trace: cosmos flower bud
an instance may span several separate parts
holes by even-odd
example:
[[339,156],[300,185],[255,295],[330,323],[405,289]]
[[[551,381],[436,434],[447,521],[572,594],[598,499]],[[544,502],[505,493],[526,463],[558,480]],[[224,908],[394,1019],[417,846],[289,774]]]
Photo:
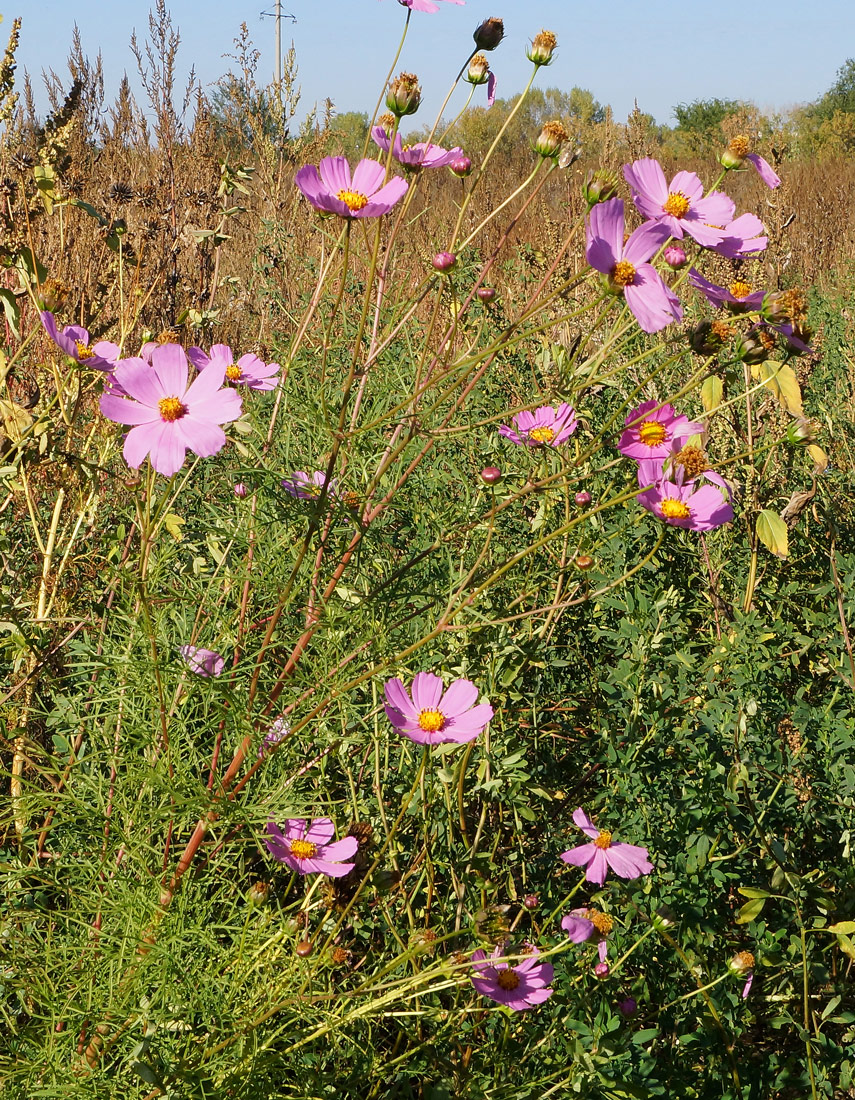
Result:
[[575,494],[575,503],[581,507],[585,506],[591,502],[592,498],[590,493],[586,491],[580,491]]
[[442,273],[446,273],[452,270],[456,266],[457,258],[453,253],[446,251],[441,251],[434,256],[432,262],[433,267],[438,271]]
[[819,425],[805,418],[800,418],[790,422],[787,429],[787,439],[792,445],[801,446],[810,444],[815,441],[817,432]]
[[390,82],[386,98],[386,105],[393,114],[399,118],[413,114],[418,110],[421,98],[421,87],[415,74],[402,72]]
[[295,946],[295,951],[298,956],[302,958],[307,958],[313,953],[314,947],[311,941],[307,939],[303,939]]
[[651,922],[654,928],[658,931],[664,930],[674,925],[676,917],[673,911],[667,905],[663,905],[652,915]]
[[601,961],[595,965],[594,970],[595,976],[600,979],[604,979],[608,977],[610,973],[610,967],[607,961]]
[[594,559],[587,555],[581,555],[576,558],[575,561],[577,568],[583,571],[588,571],[594,566]]
[[564,126],[558,121],[549,121],[543,125],[542,129],[534,145],[534,149],[542,158],[553,158],[558,156],[564,143],[569,140],[569,135]]
[[720,321],[703,320],[697,324],[690,334],[689,340],[692,350],[701,355],[708,356],[714,355],[723,347],[726,340],[733,332],[733,328]]
[[617,174],[605,169],[588,170],[583,187],[583,196],[590,210],[596,204],[605,202],[617,195],[619,180]]
[[537,909],[539,906],[539,899],[537,895],[533,894],[527,894],[523,899],[524,908],[530,911]]
[[627,997],[619,1001],[617,1007],[622,1016],[629,1017],[634,1016],[637,1011],[637,1001],[631,997]]
[[480,476],[487,485],[492,485],[498,482],[502,476],[502,472],[498,467],[492,466],[488,466],[482,469]]
[[251,886],[248,896],[248,900],[254,905],[263,905],[268,899],[270,888],[270,884],[264,881],[258,881]]
[[248,489],[245,483],[239,482],[234,485],[234,494],[240,499],[247,497]]
[[551,63],[554,51],[557,45],[557,38],[553,32],[546,30],[541,30],[533,39],[526,51],[527,57],[537,66],[547,65]]
[[461,155],[452,161],[449,165],[451,171],[456,177],[463,178],[469,176],[472,170],[472,163],[469,157],[465,155]]
[[470,60],[467,72],[464,79],[475,86],[487,83],[489,78],[489,63],[485,57],[479,53]]
[[503,19],[491,17],[481,23],[473,34],[473,38],[478,49],[490,51],[495,50],[501,42],[504,36]]
[[482,303],[487,304],[491,303],[494,300],[496,293],[495,289],[491,287],[485,287],[481,286],[476,292],[479,299]]
[[667,265],[676,271],[685,266],[687,262],[687,256],[683,248],[678,245],[672,244],[664,250],[663,257]]

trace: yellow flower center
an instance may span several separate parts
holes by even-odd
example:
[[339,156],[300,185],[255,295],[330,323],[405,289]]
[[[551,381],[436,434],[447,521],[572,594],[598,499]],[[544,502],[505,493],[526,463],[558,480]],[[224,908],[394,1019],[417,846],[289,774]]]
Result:
[[675,518],[685,519],[691,516],[691,510],[684,502],[672,499],[666,499],[661,502],[660,508],[662,516],[668,519]]
[[528,437],[537,443],[542,444],[551,442],[555,436],[555,432],[550,427],[539,427],[530,431]]
[[676,218],[684,218],[690,207],[690,201],[688,197],[681,192],[671,192],[663,205],[663,211],[668,214]]
[[242,372],[241,368],[233,363],[226,368],[225,377],[230,381],[234,382],[240,379]]
[[611,845],[612,834],[608,831],[600,831],[597,837],[593,842],[596,847],[603,850],[608,849]]
[[515,970],[508,968],[498,971],[497,983],[501,989],[508,992],[516,989],[520,983],[520,979]]
[[734,956],[731,962],[732,967],[739,972],[746,972],[754,969],[755,963],[755,957],[750,951],[741,951]]
[[667,433],[665,426],[660,422],[652,420],[647,420],[639,428],[639,441],[651,448],[661,444],[666,439]]
[[314,858],[317,853],[317,847],[314,843],[299,839],[289,841],[291,854],[298,860],[304,860]]
[[739,158],[745,158],[750,150],[750,138],[746,135],[736,135],[730,142],[728,146],[729,151]]
[[79,340],[75,341],[77,354],[78,359],[84,361],[89,359],[95,356],[95,353],[86,345]]
[[337,198],[348,206],[349,210],[353,212],[357,212],[363,209],[367,204],[369,200],[365,195],[359,192],[341,189],[337,194]]
[[741,280],[736,280],[728,288],[733,297],[739,299],[743,299],[752,293],[751,285]]
[[611,273],[611,277],[616,286],[625,287],[633,283],[636,275],[636,270],[633,264],[625,260],[620,260],[615,265]]
[[158,410],[163,421],[168,422],[173,422],[183,417],[187,412],[187,408],[178,397],[173,396],[162,398],[158,403]]
[[420,712],[418,720],[419,727],[426,732],[432,733],[441,731],[444,727],[446,723],[446,717],[438,710],[425,709]]
[[612,930],[614,921],[612,917],[598,910],[590,909],[586,911],[586,916],[591,922],[599,933],[606,936]]

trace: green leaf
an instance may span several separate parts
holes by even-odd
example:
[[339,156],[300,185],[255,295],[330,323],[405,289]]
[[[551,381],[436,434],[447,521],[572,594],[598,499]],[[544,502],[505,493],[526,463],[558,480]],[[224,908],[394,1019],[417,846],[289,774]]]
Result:
[[842,952],[849,958],[855,962],[855,946],[847,935],[841,934],[837,934],[838,944]]
[[757,898],[748,902],[740,908],[734,921],[738,924],[746,924],[758,918],[766,903],[766,897],[761,898]]
[[769,891],[757,888],[749,887],[738,887],[738,892],[744,896],[751,899],[764,899],[772,896]]
[[837,934],[850,935],[855,932],[855,920],[846,920],[827,927],[827,931]]
[[704,409],[708,412],[713,412],[721,403],[724,386],[723,380],[713,374],[704,381],[701,387],[700,394]]
[[53,205],[57,198],[55,191],[55,174],[53,168],[49,165],[36,165],[33,170],[35,182],[45,207],[46,212],[50,215],[53,210]]
[[785,559],[788,555],[788,530],[785,522],[777,513],[770,509],[763,509],[758,515],[756,523],[756,533],[761,542],[777,557]]
[[0,288],[0,298],[7,322],[16,339],[20,339],[19,320],[20,316],[20,312],[14,292],[10,289],[6,288]]

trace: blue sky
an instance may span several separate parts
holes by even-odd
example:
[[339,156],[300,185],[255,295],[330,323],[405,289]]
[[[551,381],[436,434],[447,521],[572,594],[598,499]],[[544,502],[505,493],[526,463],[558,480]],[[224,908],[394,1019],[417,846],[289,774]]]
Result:
[[[418,73],[425,88],[424,118],[439,105],[450,82],[471,47],[471,31],[484,18],[495,15],[505,19],[506,39],[491,58],[501,96],[520,90],[531,70],[523,51],[528,40],[543,26],[555,31],[561,44],[552,67],[541,71],[539,84],[588,87],[601,102],[613,104],[617,119],[625,119],[635,100],[661,122],[671,122],[674,103],[713,96],[753,100],[763,109],[786,108],[815,98],[829,86],[839,66],[855,52],[855,2],[832,0],[806,5],[803,0],[730,0],[530,0],[468,0],[465,8],[442,2],[436,14],[413,13],[409,37],[399,67]],[[329,96],[339,111],[371,110],[399,39],[405,12],[394,0],[283,0],[283,10],[297,16],[297,22],[283,21],[283,42],[296,44],[304,106]],[[135,72],[128,44],[134,28],[142,40],[147,32],[148,3],[29,0],[17,9],[4,9],[4,32],[15,14],[25,11],[18,67],[26,67],[33,78],[40,110],[46,106],[39,74],[48,66],[65,75],[65,57],[75,21],[80,28],[84,50],[91,57],[102,51],[108,92],[113,93],[124,70]],[[230,52],[241,22],[245,20],[262,55],[262,73],[274,71],[273,20],[261,16],[264,0],[174,0],[168,4],[183,41],[178,55],[185,75],[192,62],[203,85],[210,86],[230,65],[223,55]]]

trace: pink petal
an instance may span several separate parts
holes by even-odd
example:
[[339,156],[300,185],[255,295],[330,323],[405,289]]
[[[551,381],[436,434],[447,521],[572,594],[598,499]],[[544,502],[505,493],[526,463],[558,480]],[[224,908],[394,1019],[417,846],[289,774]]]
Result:
[[769,164],[762,157],[755,153],[749,153],[746,158],[753,164],[764,183],[770,188],[774,189],[780,186],[782,181]]
[[590,212],[586,232],[586,256],[589,264],[602,273],[609,274],[623,252],[624,214],[623,200],[619,199],[611,199],[606,202],[595,205]]
[[632,879],[651,872],[654,868],[647,858],[647,848],[621,843],[613,843],[605,852],[605,857],[608,864],[616,874],[625,879]]
[[430,672],[420,672],[414,678],[411,689],[412,697],[417,715],[423,710],[431,710],[436,709],[442,694],[443,682],[441,678]]
[[122,361],[116,365],[112,373],[116,380],[129,396],[157,411],[159,400],[166,395],[160,385],[157,376],[149,365],[141,358],[134,358]]
[[222,429],[209,421],[197,419],[190,414],[171,424],[176,440],[200,457],[209,457],[219,452],[226,445],[226,436]]
[[347,158],[342,156],[325,157],[320,161],[319,168],[320,179],[331,194],[335,196],[340,190],[352,190],[350,168]]
[[602,886],[606,878],[608,869],[608,864],[605,853],[601,848],[595,848],[595,853],[591,863],[587,866],[586,880]]
[[411,700],[402,682],[398,677],[386,682],[384,686],[384,692],[388,705],[396,710],[402,715],[407,715],[413,719],[417,717],[418,713]]
[[319,818],[311,821],[302,838],[308,842],[313,843],[319,846],[328,844],[333,838],[335,834],[335,826],[331,819],[327,818]]
[[[582,807],[577,807],[572,816],[573,821],[586,835],[595,838],[599,835],[599,831],[585,812]],[[639,412],[643,407],[641,405]]]
[[634,191],[633,199],[639,210],[648,218],[661,216],[662,207],[668,196],[668,187],[663,170],[658,162],[652,158],[644,158],[635,161],[632,165],[625,165],[623,171],[624,177]]
[[378,161],[369,159],[362,159],[358,164],[353,174],[352,189],[369,197],[378,198],[382,192],[385,175],[385,166]]
[[682,318],[682,306],[652,266],[648,264],[642,264],[636,268],[636,279],[633,285],[626,287],[624,292],[628,306],[635,316],[642,330],[649,333],[657,332],[669,324]]
[[593,843],[589,843],[576,846],[562,853],[560,857],[564,862],[577,867],[587,867],[589,863],[593,860],[595,854],[598,850]]
[[123,455],[128,466],[135,469],[140,467],[148,454],[153,444],[160,434],[161,423],[159,421],[133,427],[126,436],[123,447]]
[[135,401],[127,400],[109,393],[103,393],[98,404],[103,415],[116,423],[128,425],[136,425],[161,422],[159,415],[156,410]]
[[351,836],[347,836],[338,841],[324,845],[320,854],[323,859],[339,862],[348,859],[355,854],[359,847],[359,843],[356,837]]
[[692,209],[703,198],[704,186],[697,173],[681,170],[676,173],[668,187],[668,193],[680,193],[690,200]]
[[623,258],[637,267],[649,260],[668,239],[671,235],[669,228],[661,222],[646,222],[632,233],[623,248]]
[[456,717],[468,710],[476,703],[478,696],[478,689],[472,682],[466,679],[458,679],[451,684],[441,697],[439,708],[446,718]]

